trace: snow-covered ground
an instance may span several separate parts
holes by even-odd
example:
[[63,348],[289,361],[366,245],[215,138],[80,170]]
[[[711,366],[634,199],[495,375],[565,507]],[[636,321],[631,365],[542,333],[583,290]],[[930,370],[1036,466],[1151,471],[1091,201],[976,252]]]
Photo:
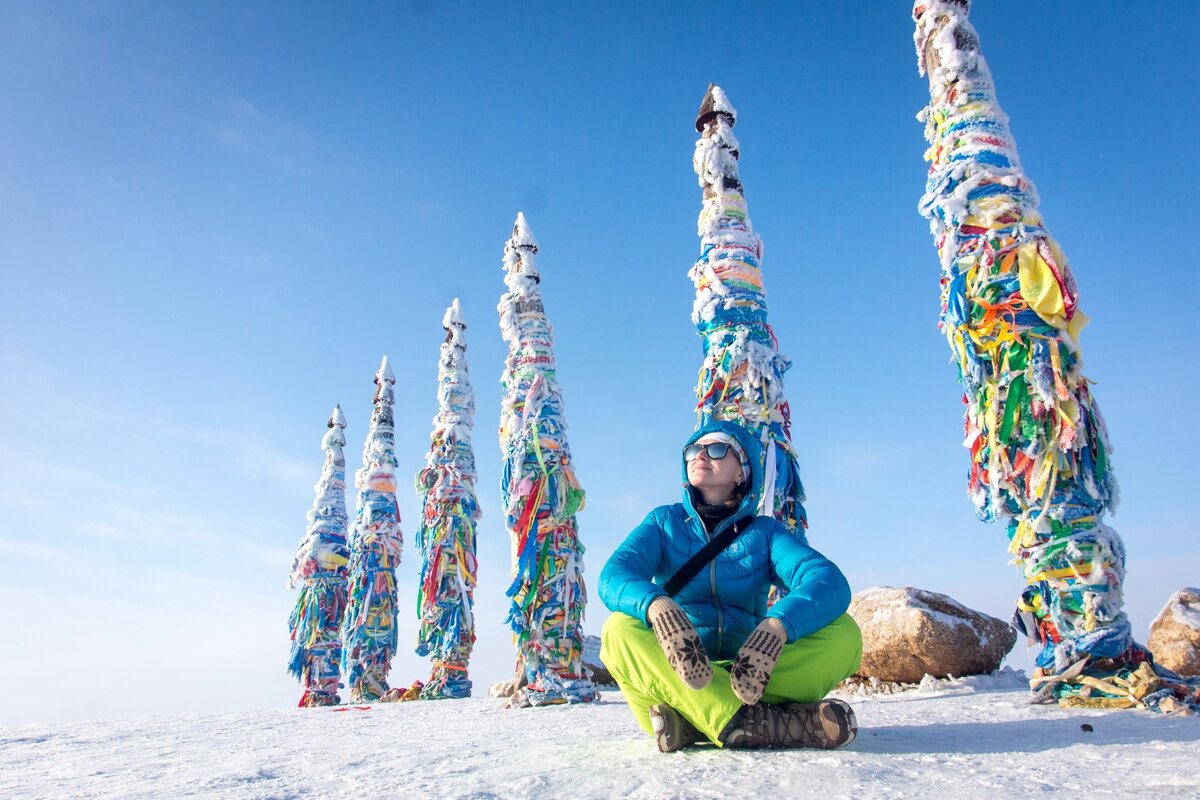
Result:
[[1098,711],[1027,705],[1025,685],[1012,674],[938,683],[900,694],[870,697],[849,696],[861,721],[858,739],[841,751],[721,751],[705,748],[663,756],[636,726],[619,692],[605,692],[597,704],[505,711],[497,700],[479,699],[370,706],[367,710],[295,709],[0,728],[0,797],[11,798],[384,798],[707,798],[856,797],[1020,798],[1058,792],[1091,798],[1121,797],[1200,798],[1200,717],[1165,717],[1138,711]]

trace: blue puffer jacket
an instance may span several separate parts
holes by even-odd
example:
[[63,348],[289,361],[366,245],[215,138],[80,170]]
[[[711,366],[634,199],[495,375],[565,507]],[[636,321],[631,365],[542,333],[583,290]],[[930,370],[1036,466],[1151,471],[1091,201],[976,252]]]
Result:
[[[789,642],[810,635],[846,612],[852,595],[845,577],[834,564],[808,545],[802,532],[790,533],[784,525],[771,517],[757,516],[741,534],[674,596],[696,628],[711,659],[731,659],[764,616],[778,617],[786,627]],[[693,506],[684,464],[684,503],[658,507],[627,537],[605,564],[599,579],[599,595],[608,608],[645,621],[649,602],[665,594],[662,587],[710,537]],[[713,536],[742,519],[755,515],[762,490],[762,470],[759,444],[743,426],[728,422],[713,422],[696,431],[688,441],[689,445],[708,433],[720,431],[737,437],[751,463],[751,488],[734,514],[719,523]],[[767,595],[772,581],[788,589],[788,595],[767,610]]]

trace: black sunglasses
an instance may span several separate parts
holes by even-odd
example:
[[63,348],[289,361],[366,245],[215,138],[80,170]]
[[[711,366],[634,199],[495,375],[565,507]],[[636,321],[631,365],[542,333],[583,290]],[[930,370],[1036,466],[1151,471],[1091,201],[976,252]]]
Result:
[[710,460],[720,460],[726,457],[733,448],[728,443],[722,442],[711,442],[704,444],[693,444],[688,446],[684,449],[683,454],[685,461],[690,461],[694,460],[699,456],[701,452],[704,452]]

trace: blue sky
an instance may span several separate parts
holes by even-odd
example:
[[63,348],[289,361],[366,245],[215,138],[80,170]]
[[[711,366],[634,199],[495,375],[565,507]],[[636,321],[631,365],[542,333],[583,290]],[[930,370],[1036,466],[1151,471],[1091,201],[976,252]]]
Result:
[[[547,4],[437,3],[392,4],[8,2],[0,13],[0,373],[6,434],[0,442],[1,623],[14,647],[0,661],[0,682],[28,689],[0,706],[0,723],[292,705],[300,691],[284,672],[291,593],[284,584],[321,466],[319,440],[334,402],[346,409],[349,469],[357,468],[379,357],[389,354],[397,374],[397,436],[402,484],[421,467],[431,431],[441,314],[454,296],[462,299],[478,406],[475,441],[482,508],[475,690],[509,676],[513,651],[503,622],[510,550],[499,507],[498,383],[504,352],[493,310],[503,288],[500,256],[517,210],[523,210],[542,247],[539,258],[578,473],[589,497],[579,521],[590,588],[609,552],[651,507],[677,499],[679,446],[690,431],[700,343],[689,320],[700,194],[691,167],[694,113],[710,80],[721,84],[738,110],[743,182],[764,255],[771,323],[794,364],[787,381],[814,545],[839,563],[854,585],[920,585],[1005,618],[1023,582],[1007,558],[1003,527],[976,522],[965,494],[960,394],[937,323],[937,256],[916,205],[925,177],[923,128],[913,117],[929,97],[916,68],[908,3],[843,3]],[[1070,258],[1091,323],[1082,339],[1087,371],[1110,428],[1124,501],[1111,521],[1129,548],[1128,606],[1139,640],[1172,590],[1200,581],[1192,492],[1198,352],[1192,321],[1198,222],[1196,4],[1167,1],[1150,14],[1112,3],[978,1],[972,13],[1028,174],[1039,187],[1045,219]],[[392,683],[426,677],[428,663],[412,654],[419,555],[413,546],[417,496],[400,493],[407,550],[399,573],[402,641]],[[593,596],[584,628],[596,634],[607,613]]]

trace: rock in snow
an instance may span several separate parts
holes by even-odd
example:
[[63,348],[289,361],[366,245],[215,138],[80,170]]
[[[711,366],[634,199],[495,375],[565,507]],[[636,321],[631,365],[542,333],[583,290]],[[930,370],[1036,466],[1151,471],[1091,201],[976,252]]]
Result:
[[966,607],[946,595],[914,588],[873,587],[854,595],[849,612],[862,629],[864,653],[857,677],[904,683],[918,683],[927,674],[936,677],[979,675],[995,672],[1015,643],[1017,633],[1005,622]]
[[583,645],[583,663],[586,670],[590,671],[592,680],[596,685],[615,686],[615,682],[611,674],[604,665],[600,658],[601,642],[600,637],[593,635],[585,635]]
[[1154,655],[1156,662],[1184,676],[1200,676],[1200,588],[1186,587],[1173,595],[1152,623],[1148,645]]

